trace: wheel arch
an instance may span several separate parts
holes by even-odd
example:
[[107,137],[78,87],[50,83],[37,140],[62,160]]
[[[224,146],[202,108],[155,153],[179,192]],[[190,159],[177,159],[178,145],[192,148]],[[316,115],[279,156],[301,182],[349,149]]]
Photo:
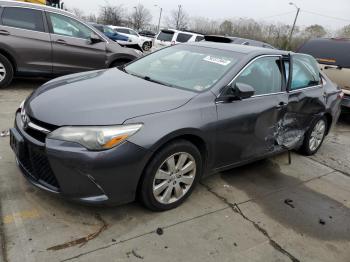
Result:
[[209,151],[208,144],[198,130],[191,129],[182,130],[176,131],[158,140],[150,150],[152,152],[149,157],[144,167],[142,174],[139,179],[136,194],[139,195],[140,189],[143,181],[144,173],[148,166],[151,161],[158,152],[166,146],[171,143],[178,140],[184,140],[188,141],[197,147],[201,155],[202,159],[202,169],[204,174],[205,169],[207,165],[207,161],[209,158]]
[[13,55],[7,51],[1,48],[0,49],[0,54],[4,56],[9,60],[13,67],[14,72],[17,72],[17,64],[15,59]]
[[326,135],[328,135],[332,126],[333,122],[333,118],[331,114],[332,113],[327,112],[323,115],[326,119],[327,121],[327,126]]
[[122,55],[120,56],[115,56],[111,58],[109,64],[108,63],[108,68],[112,67],[113,65],[114,64],[119,61],[125,61],[127,63],[132,61],[136,59],[137,58],[130,55]]

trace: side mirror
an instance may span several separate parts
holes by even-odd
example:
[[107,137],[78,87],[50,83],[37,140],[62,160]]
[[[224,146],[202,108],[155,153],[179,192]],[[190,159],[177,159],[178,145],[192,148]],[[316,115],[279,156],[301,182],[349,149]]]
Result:
[[249,98],[253,96],[255,92],[255,89],[251,86],[247,84],[241,83],[237,82],[239,83],[235,83],[234,86],[230,87],[232,88],[233,95],[235,98],[240,100],[243,99]]
[[92,33],[90,37],[90,40],[91,44],[94,44],[102,42],[102,39],[97,35],[93,33]]

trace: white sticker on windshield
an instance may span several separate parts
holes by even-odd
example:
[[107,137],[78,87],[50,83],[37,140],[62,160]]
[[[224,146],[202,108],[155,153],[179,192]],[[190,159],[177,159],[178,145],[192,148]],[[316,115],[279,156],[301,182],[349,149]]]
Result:
[[219,64],[225,66],[229,65],[231,62],[231,61],[226,59],[212,56],[209,55],[207,56],[202,60],[209,62]]

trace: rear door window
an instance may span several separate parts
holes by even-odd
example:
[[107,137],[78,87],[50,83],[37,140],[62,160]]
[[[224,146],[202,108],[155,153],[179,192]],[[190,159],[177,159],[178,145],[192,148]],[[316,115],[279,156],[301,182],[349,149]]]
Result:
[[161,31],[158,36],[157,39],[158,40],[164,41],[171,42],[174,35],[174,32],[168,31]]
[[193,35],[189,34],[181,33],[179,33],[176,40],[178,42],[185,43],[183,42],[188,42],[191,38]]
[[128,29],[121,28],[117,28],[116,31],[120,33],[129,34],[131,34]]
[[[321,80],[319,71],[317,63],[311,56],[305,55],[294,55],[293,58],[293,73],[291,86],[291,90],[296,90],[304,88],[309,87],[315,86],[321,84]],[[289,71],[289,67],[286,67],[286,71]]]
[[23,29],[36,31],[43,32],[45,31],[42,11],[25,8],[11,7],[5,7],[2,16],[2,23],[4,26],[8,26]]

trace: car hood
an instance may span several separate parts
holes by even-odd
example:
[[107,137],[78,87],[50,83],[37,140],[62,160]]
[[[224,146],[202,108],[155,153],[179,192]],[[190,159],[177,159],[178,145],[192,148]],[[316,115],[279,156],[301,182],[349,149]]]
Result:
[[128,119],[144,115],[172,110],[183,105],[196,95],[197,93],[154,83],[125,73],[116,68],[112,69],[88,72],[89,73],[81,73],[55,79],[45,84],[32,93],[25,103],[25,110],[30,117],[45,123],[57,126],[74,125],[108,125],[121,124]]

